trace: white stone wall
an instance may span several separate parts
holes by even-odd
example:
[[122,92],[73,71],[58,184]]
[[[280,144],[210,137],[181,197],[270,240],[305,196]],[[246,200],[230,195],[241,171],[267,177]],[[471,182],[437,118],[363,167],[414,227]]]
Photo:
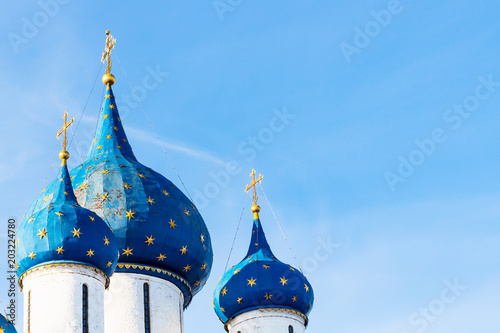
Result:
[[143,289],[144,283],[149,283],[150,301],[150,321],[151,333],[183,333],[183,294],[175,285],[165,280],[159,278],[141,274],[131,273],[117,272],[112,275],[109,289],[105,293],[105,333],[112,333],[122,332],[133,333],[145,333],[144,318],[144,298]]
[[293,333],[303,333],[305,330],[305,319],[299,315],[284,311],[278,310],[270,310],[267,309],[263,310],[254,310],[243,313],[230,320],[226,325],[227,329],[229,333],[289,333],[289,326],[293,327]]
[[55,266],[34,271],[24,277],[23,282],[24,306],[24,333],[28,333],[28,295],[31,296],[29,308],[30,333],[82,333],[82,290],[84,282],[88,289],[88,311],[89,333],[104,333],[104,308],[103,304],[105,285],[105,277],[87,267]]

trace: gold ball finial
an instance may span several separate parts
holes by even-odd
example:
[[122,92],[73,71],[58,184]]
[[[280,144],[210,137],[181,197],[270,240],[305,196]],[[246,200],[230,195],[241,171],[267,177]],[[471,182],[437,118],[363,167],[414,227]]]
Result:
[[115,79],[114,75],[113,75],[109,73],[105,73],[102,78],[102,82],[106,85],[113,85],[115,83]]
[[260,212],[260,206],[258,205],[254,205],[251,207],[251,211],[254,213],[256,213]]
[[62,161],[62,165],[66,165],[66,161],[68,160],[70,156],[69,152],[68,152],[65,150],[64,150],[59,153],[59,156]]
[[106,30],[106,35],[109,35],[110,34],[110,30]]

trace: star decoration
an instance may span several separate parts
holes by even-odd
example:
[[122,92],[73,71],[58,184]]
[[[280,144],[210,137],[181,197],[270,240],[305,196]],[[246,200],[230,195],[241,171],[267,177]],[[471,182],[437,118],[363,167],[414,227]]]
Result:
[[204,235],[203,234],[201,235],[200,236],[201,241],[203,244],[204,240]]
[[133,255],[132,253],[133,249],[129,249],[129,247],[126,248],[128,249],[121,249],[124,251],[122,255],[127,255],[127,258],[129,255]]
[[68,192],[64,192],[65,195],[68,195]]
[[297,302],[297,296],[293,296],[292,299],[293,302]]
[[121,139],[126,143],[128,141],[124,138]]
[[190,215],[189,211],[185,208],[184,209],[184,214],[185,212],[186,216],[190,216]]
[[147,240],[144,242],[148,244],[148,246],[150,245],[154,245],[153,240],[154,242],[155,238],[153,238],[152,234],[150,237],[146,236]]
[[221,293],[224,297],[227,293],[227,288],[225,287],[221,290]]
[[188,250],[187,248],[187,244],[186,246],[184,246],[178,251],[181,251],[181,254],[184,255],[185,255]]
[[250,285],[252,288],[255,284],[256,286],[256,278],[255,280],[252,276],[251,279],[248,280],[247,278],[248,284],[246,285]]
[[239,304],[242,304],[243,302],[243,300],[240,296],[237,300],[238,305]]
[[309,293],[309,286],[308,288],[307,284],[304,284],[305,287],[304,287],[307,293],[308,291]]
[[30,217],[28,221],[28,222],[32,222],[34,219],[34,217]]
[[80,232],[80,228],[78,229],[77,230],[74,226],[74,230],[70,232],[73,233],[73,237],[77,237],[80,238],[80,236],[82,233]]
[[271,267],[270,266],[266,264],[262,266],[264,267],[263,268],[267,269]]
[[110,116],[107,114],[106,114],[102,117],[105,119],[106,119]]
[[110,109],[114,109],[116,107],[112,104],[110,104],[109,107]]
[[120,117],[117,117],[118,122],[122,122],[121,121]]
[[31,253],[30,251],[29,256],[31,259],[32,260],[36,257],[36,253],[35,255],[32,251]]
[[126,216],[124,217],[128,217],[128,218],[130,222],[131,218],[134,218],[135,212],[132,212],[131,208],[128,212],[126,210]]
[[149,196],[147,199],[147,202],[151,204],[151,205],[155,203],[154,199]]
[[101,196],[102,201],[108,201],[109,197],[108,198],[108,193],[106,192],[104,193],[102,193]]
[[132,187],[132,186],[126,183],[123,185],[125,189],[131,189]]
[[165,196],[169,196],[169,194],[166,190],[162,190],[162,192]]
[[292,271],[295,271],[295,269],[291,267],[288,268]]
[[44,202],[46,202],[49,198],[51,196],[47,195],[44,199]]
[[108,135],[107,134],[106,139],[110,139],[113,137],[110,135]]
[[176,226],[175,221],[175,220],[170,219],[169,224],[170,224],[170,228],[174,228],[174,230]]
[[58,254],[61,254],[65,251],[62,246],[61,246],[57,248],[56,251]]
[[115,126],[112,128],[116,131],[118,131],[118,128]]
[[103,169],[102,172],[102,174],[109,174],[109,170]]
[[60,181],[64,181],[64,178],[60,178]]
[[240,269],[236,269],[234,272],[234,275],[238,274],[240,271]]
[[205,262],[200,268],[200,270],[202,270],[206,269],[207,265]]
[[97,147],[98,151],[100,149],[102,149],[102,145],[98,145]]
[[158,261],[162,261],[167,258],[166,255],[160,253],[159,257],[157,257]]
[[143,175],[145,174],[139,173],[138,174],[139,177],[145,179],[143,178],[147,178]]
[[288,280],[284,278],[286,277],[281,277],[283,278],[280,278],[280,282],[282,285],[283,286],[288,283],[287,282]]
[[43,229],[39,229],[39,233],[36,235],[41,237],[40,238],[40,239],[45,238],[48,232],[44,227]]
[[225,310],[223,307],[220,307],[221,310],[224,314]]
[[197,280],[194,284],[195,287],[199,285],[200,285],[201,281],[199,280]]
[[112,264],[111,260],[110,262],[109,260],[106,265],[106,267],[110,267]]
[[94,254],[94,250],[90,249],[87,251],[87,255],[86,256],[92,257]]
[[63,213],[59,211],[60,212],[56,212],[56,215],[59,216],[63,216],[64,214]]
[[89,219],[93,222],[95,221],[95,218],[93,216],[89,215]]
[[256,246],[257,246],[260,244],[258,243],[253,244]]
[[111,97],[110,94],[106,94],[105,97],[106,99]]
[[183,269],[183,271],[187,272],[191,269],[191,265],[186,265]]
[[266,300],[270,300],[272,296],[272,294],[268,293],[266,293],[265,296]]
[[118,145],[117,146],[118,149],[122,149],[122,146]]
[[109,246],[110,243],[108,239],[106,238],[108,237],[104,237],[103,241],[104,239],[104,244],[107,246]]

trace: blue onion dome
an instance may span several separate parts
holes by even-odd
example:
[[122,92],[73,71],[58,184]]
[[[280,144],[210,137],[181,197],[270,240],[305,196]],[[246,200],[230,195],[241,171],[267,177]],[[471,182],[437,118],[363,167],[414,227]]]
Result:
[[0,314],[0,333],[17,333],[17,331],[12,323],[6,319],[3,315]]
[[[94,140],[86,159],[82,164],[71,171],[76,196],[81,205],[93,211],[108,222],[114,230],[120,254],[116,272],[131,272],[155,276],[168,280],[180,288],[184,295],[185,307],[189,304],[193,296],[201,290],[209,276],[213,260],[213,254],[210,235],[200,214],[192,202],[169,180],[160,174],[138,162],[129,143],[120,118],[111,86],[112,82],[106,81],[107,89]],[[54,185],[50,184],[30,210],[30,215],[46,206],[44,199],[52,195]]]
[[218,283],[214,292],[214,305],[216,313],[222,322],[226,324],[228,320],[242,313],[253,310],[267,308],[277,308],[289,310],[303,317],[307,321],[307,316],[312,309],[314,298],[313,289],[304,275],[297,269],[278,260],[273,254],[265,236],[258,214],[260,207],[255,204],[252,208],[254,216],[252,235],[248,253],[244,259],[225,273]]
[[55,182],[53,194],[47,201],[48,205],[25,218],[16,232],[17,258],[19,282],[21,288],[24,275],[33,269],[44,266],[66,264],[82,264],[92,267],[99,273],[103,273],[108,280],[115,269],[119,256],[115,238],[111,229],[99,216],[90,210],[79,205],[74,193],[70,176],[66,163],[69,154],[63,150],[60,155],[63,161],[59,174]]

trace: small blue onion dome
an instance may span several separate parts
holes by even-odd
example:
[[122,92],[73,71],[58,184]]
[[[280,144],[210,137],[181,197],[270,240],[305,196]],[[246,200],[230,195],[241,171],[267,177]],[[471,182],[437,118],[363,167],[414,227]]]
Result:
[[[223,323],[240,314],[252,310],[267,308],[280,308],[292,310],[306,319],[313,306],[314,296],[313,289],[304,275],[297,269],[278,260],[273,254],[267,241],[257,213],[255,214],[250,245],[246,258],[226,272],[218,283],[214,292],[214,302],[215,312]],[[253,205],[252,210],[257,206]]]
[[[110,223],[116,238],[120,255],[116,272],[131,272],[155,276],[168,280],[180,288],[184,295],[185,307],[189,304],[193,296],[202,289],[211,271],[213,256],[210,234],[200,214],[194,205],[172,182],[153,170],[138,162],[127,139],[118,111],[111,85],[108,83],[104,104],[99,119],[95,138],[84,163],[71,171],[76,196],[81,205],[91,210]],[[50,184],[37,201],[32,205],[27,218],[45,206],[43,199],[52,195],[54,185]]]
[[[97,214],[79,205],[73,190],[70,176],[64,159],[58,177],[55,181],[55,187],[51,198],[46,200],[48,204],[45,208],[39,210],[24,219],[16,233],[17,274],[20,278],[19,282],[22,287],[22,275],[33,268],[52,264],[71,263],[82,264],[96,268],[108,277],[114,272],[119,256],[115,238],[111,229]],[[67,158],[69,154],[63,150],[61,158],[65,152]]]
[[12,323],[6,319],[3,315],[0,314],[0,333],[17,333],[17,331]]

